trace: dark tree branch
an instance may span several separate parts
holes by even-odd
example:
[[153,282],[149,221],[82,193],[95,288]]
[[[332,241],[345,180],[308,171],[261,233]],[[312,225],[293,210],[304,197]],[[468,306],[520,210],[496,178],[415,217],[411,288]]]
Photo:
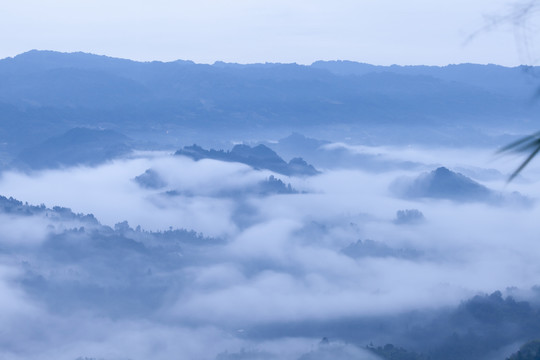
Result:
[[521,153],[525,152],[530,153],[526,159],[511,175],[507,181],[508,183],[512,181],[529,163],[540,151],[540,131],[533,134],[528,136],[527,136],[512,143],[500,149],[497,153],[514,152]]

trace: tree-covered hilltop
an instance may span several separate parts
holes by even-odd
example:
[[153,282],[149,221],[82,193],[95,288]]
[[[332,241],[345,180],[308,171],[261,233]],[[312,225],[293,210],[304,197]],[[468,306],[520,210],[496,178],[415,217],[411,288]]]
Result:
[[375,354],[382,359],[395,360],[480,360],[503,359],[511,353],[518,350],[517,345],[529,339],[540,338],[540,289],[532,288],[528,300],[517,300],[511,296],[503,296],[499,290],[491,294],[478,295],[462,301],[458,306],[432,309],[419,309],[388,315],[383,315],[348,317],[325,320],[292,321],[256,326],[246,330],[257,339],[283,337],[317,336],[322,335],[330,339],[361,347]]
[[452,171],[444,167],[440,167],[430,172],[425,172],[413,179],[403,178],[399,178],[390,185],[392,192],[400,197],[408,199],[421,199],[425,198],[438,199],[446,199],[462,203],[481,202],[497,206],[510,205],[524,207],[529,207],[533,204],[533,200],[522,195],[518,192],[507,193],[493,190],[483,185],[460,173]]
[[43,204],[38,206],[29,204],[10,197],[9,198],[0,195],[0,213],[12,215],[31,216],[41,215],[53,220],[61,221],[78,220],[83,224],[87,224],[93,226],[99,225],[99,223],[93,214],[88,214],[74,213],[68,208],[56,206],[52,208],[48,208]]
[[[22,289],[33,299],[47,306],[51,312],[71,313],[87,309],[112,317],[132,316],[136,313],[142,316],[150,316],[164,300],[170,287],[179,283],[174,274],[178,270],[207,260],[212,252],[202,250],[209,247],[218,247],[224,244],[223,240],[204,236],[191,230],[181,229],[171,229],[164,231],[145,231],[138,226],[132,229],[125,221],[110,227],[102,224],[91,214],[73,213],[70,208],[58,207],[34,206],[14,199],[0,196],[0,216],[8,217],[12,221],[22,218],[27,225],[41,230],[20,242],[5,237],[0,247],[0,254],[23,259],[20,264],[20,274],[16,280]],[[69,275],[64,271],[71,269]]]
[[540,340],[533,340],[522,345],[518,351],[510,356],[505,360],[536,360],[540,359]]
[[[405,345],[388,344],[384,346],[368,346],[367,349],[387,360],[445,360],[504,359],[504,351],[525,339],[540,338],[540,308],[538,302],[538,292],[535,302],[517,301],[511,296],[503,297],[501,292],[497,291],[489,295],[479,295],[462,302],[457,308],[445,313],[441,313],[425,323],[419,323],[404,332],[400,343]],[[509,360],[521,359],[526,360],[538,359],[540,344],[537,340],[524,345],[516,354],[511,356]]]
[[207,150],[197,145],[187,146],[177,151],[174,155],[190,157],[195,160],[207,159],[211,159],[230,162],[237,162],[245,164],[257,169],[265,169],[273,171],[280,174],[291,176],[311,176],[320,173],[313,166],[307,163],[301,158],[293,158],[288,163],[284,160],[273,150],[262,144],[253,147],[243,144],[237,144],[229,151],[211,149]]

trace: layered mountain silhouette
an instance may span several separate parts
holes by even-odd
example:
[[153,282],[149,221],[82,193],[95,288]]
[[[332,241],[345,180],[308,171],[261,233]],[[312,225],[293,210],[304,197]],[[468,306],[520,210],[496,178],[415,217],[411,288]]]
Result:
[[264,144],[276,151],[287,156],[300,156],[308,162],[317,167],[328,169],[359,168],[372,172],[383,172],[392,171],[398,169],[405,169],[409,170],[420,167],[421,164],[410,161],[399,160],[390,158],[381,154],[353,151],[347,147],[344,143],[333,143],[329,141],[308,137],[297,132],[294,132],[286,137],[274,142],[265,142]]
[[387,66],[374,65],[349,61],[318,61],[310,65],[315,68],[328,70],[334,74],[344,76],[389,73],[403,75],[425,76],[447,81],[466,84],[479,88],[485,89],[491,92],[508,95],[518,98],[530,97],[537,87],[537,83],[533,78],[538,75],[538,67],[522,66],[510,68],[493,64],[483,65],[470,63],[444,66],[427,66],[423,65],[413,66],[401,66],[397,65]]
[[264,144],[283,155],[290,156],[293,154],[298,154],[309,161],[313,161],[307,158],[308,156],[317,157],[321,151],[323,146],[330,144],[332,142],[308,137],[298,132],[294,132],[284,138],[282,138],[275,142],[268,142]]
[[537,114],[538,108],[528,100],[538,84],[532,74],[536,68],[511,68],[468,64],[443,67],[395,66],[385,67],[346,62],[318,62],[308,66],[293,64],[196,64],[190,61],[156,62],[140,62],[82,53],[61,53],[49,51],[31,51],[14,57],[0,60],[0,111],[4,125],[0,131],[0,151],[15,153],[74,127],[112,127],[136,139],[143,139],[168,133],[185,134],[186,129],[206,137],[222,138],[224,133],[244,134],[249,133],[267,134],[269,129],[286,128],[295,131],[311,129],[310,133],[326,134],[340,128],[366,141],[373,140],[389,142],[431,141],[451,143],[489,137],[481,131],[486,125],[508,127],[508,118],[517,127],[527,127],[526,121]]
[[110,130],[105,130],[85,128],[74,128],[59,136],[50,138],[35,146],[27,148],[20,153],[13,163],[14,166],[23,168],[38,169],[64,167],[79,165],[95,165],[129,153],[132,149],[131,140],[123,134]]
[[513,203],[519,205],[529,205],[531,200],[523,196],[518,192],[506,193],[495,191],[467,177],[460,173],[453,172],[445,167],[440,167],[428,173],[424,173],[413,179],[398,179],[391,185],[391,189],[399,196],[406,198],[416,199],[427,198],[452,200],[458,202],[483,202],[493,204],[504,204]]
[[207,159],[211,159],[230,162],[239,162],[250,166],[256,169],[265,169],[273,171],[277,173],[289,176],[311,176],[320,173],[314,167],[306,162],[301,158],[293,158],[288,163],[284,160],[271,149],[262,144],[252,147],[248,145],[240,144],[234,146],[231,151],[217,150],[206,150],[197,145],[187,146],[182,149],[177,151],[174,155],[180,155],[189,157],[195,160]]

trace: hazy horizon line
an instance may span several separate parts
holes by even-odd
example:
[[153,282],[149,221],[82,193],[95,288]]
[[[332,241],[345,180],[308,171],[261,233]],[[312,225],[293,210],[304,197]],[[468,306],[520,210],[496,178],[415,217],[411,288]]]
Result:
[[187,62],[197,65],[215,65],[219,64],[238,65],[243,65],[247,66],[252,65],[288,65],[311,66],[319,62],[336,62],[362,64],[381,67],[413,67],[420,66],[427,67],[442,68],[450,66],[467,65],[496,66],[507,68],[532,67],[536,67],[539,65],[530,65],[524,64],[511,66],[494,63],[475,63],[471,62],[455,63],[448,63],[444,65],[424,64],[400,64],[396,63],[388,64],[379,64],[364,62],[359,60],[341,59],[319,59],[310,63],[298,62],[277,61],[255,62],[241,62],[218,60],[211,62],[199,62],[189,59],[178,59],[166,60],[162,59],[146,60],[124,57],[102,54],[84,51],[65,51],[45,49],[35,49],[35,48],[10,56],[0,58],[0,61],[16,58],[26,54],[38,52],[43,53],[52,53],[70,55],[77,54],[81,54],[112,59],[123,60],[141,63],[164,63]]

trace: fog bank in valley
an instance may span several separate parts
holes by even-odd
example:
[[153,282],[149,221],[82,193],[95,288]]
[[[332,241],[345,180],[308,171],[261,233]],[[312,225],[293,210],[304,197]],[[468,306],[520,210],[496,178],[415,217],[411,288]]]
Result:
[[[165,152],[139,152],[95,166],[82,166],[23,172],[12,170],[1,173],[0,194],[23,201],[18,205],[6,199],[0,222],[3,230],[0,245],[1,326],[10,330],[3,339],[2,356],[15,359],[61,359],[92,358],[99,359],[190,358],[213,359],[376,359],[375,354],[364,347],[373,341],[377,346],[389,342],[422,350],[400,325],[393,326],[391,332],[368,322],[373,320],[383,324],[426,324],[475,296],[501,291],[519,300],[536,301],[540,262],[538,190],[539,169],[535,165],[513,184],[504,184],[515,163],[494,158],[490,150],[474,149],[466,150],[359,146],[335,143],[322,146],[321,151],[345,150],[349,157],[338,166],[313,162],[321,172],[312,176],[288,176],[238,163],[207,159],[195,160]],[[503,196],[518,190],[527,203],[468,201],[453,196],[455,183],[435,184],[448,192],[446,197],[419,196],[406,198],[392,190],[398,179],[414,179],[441,167],[470,181]],[[365,165],[389,161],[396,165],[386,170]],[[144,173],[152,175],[152,183],[142,183],[136,179]],[[355,159],[355,155],[375,157],[369,164]],[[405,161],[415,166],[401,166]]]

